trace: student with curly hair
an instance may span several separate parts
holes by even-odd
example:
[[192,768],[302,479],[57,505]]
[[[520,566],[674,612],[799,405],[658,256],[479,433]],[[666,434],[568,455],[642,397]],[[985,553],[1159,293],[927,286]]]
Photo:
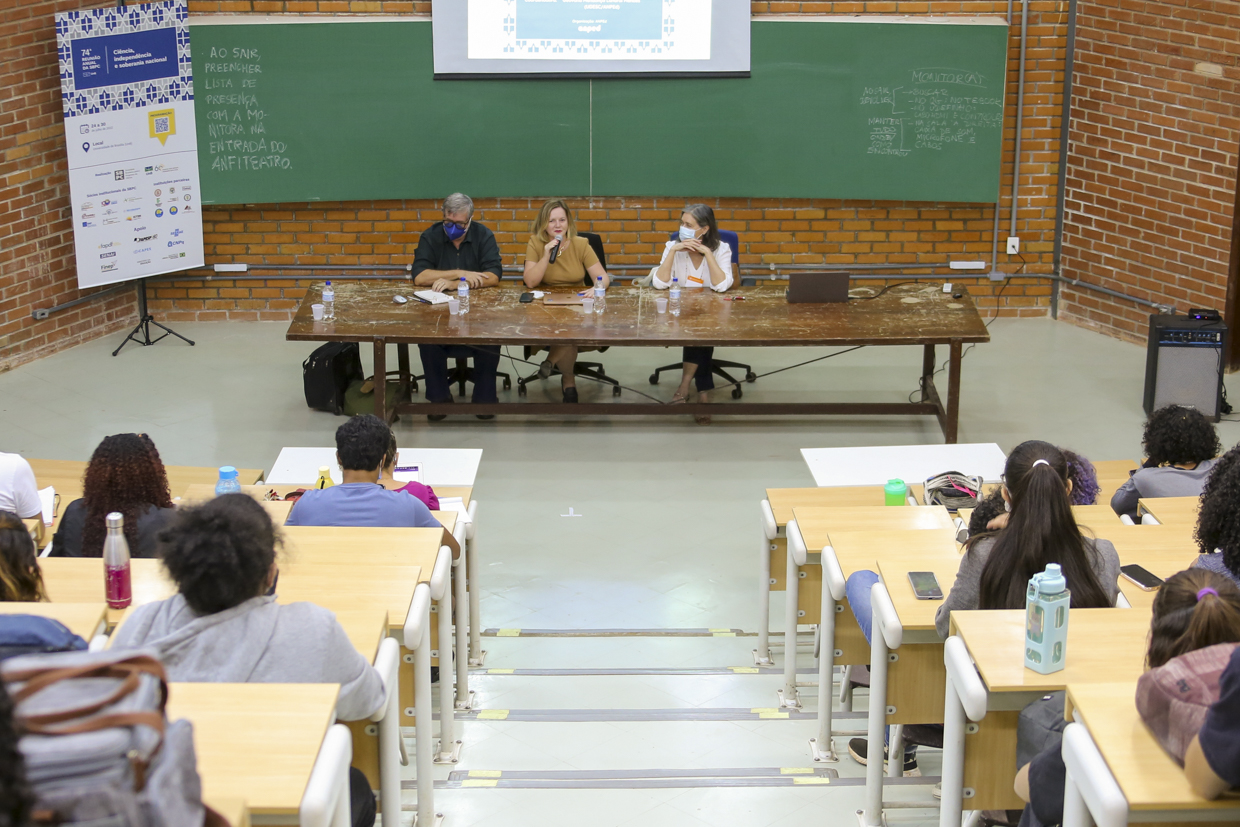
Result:
[[0,602],[25,602],[46,601],[47,597],[37,559],[37,548],[21,519],[12,512],[0,511]]
[[[276,581],[278,533],[263,506],[246,494],[227,494],[196,507],[182,509],[160,536],[162,560],[179,593],[171,598],[137,607],[114,635],[112,649],[150,648],[165,666],[170,680],[188,682],[326,683],[340,684],[336,716],[345,721],[365,719],[382,707],[386,697],[380,675],[351,643],[331,611],[310,603],[279,604],[269,592]],[[374,799],[359,772],[353,774],[354,825],[374,823]]]
[[119,511],[124,517],[124,531],[133,557],[156,557],[156,535],[167,524],[175,510],[170,497],[166,472],[158,452],[150,438],[143,434],[128,433],[105,437],[94,451],[85,472],[83,497],[72,502],[66,508],[54,537],[50,556],[83,557],[101,557],[106,533],[106,514]]
[[30,816],[35,803],[35,797],[27,781],[23,756],[18,747],[19,738],[14,719],[14,705],[4,684],[0,681],[0,827],[26,827],[30,822]]
[[1147,461],[1112,495],[1111,506],[1117,514],[1137,518],[1138,500],[1142,498],[1196,496],[1200,494],[1221,446],[1213,423],[1197,409],[1174,405],[1168,405],[1153,412],[1146,423],[1143,440]]
[[1194,535],[1201,553],[1192,567],[1207,569],[1223,575],[1240,585],[1240,444],[1215,461],[1202,493],[1199,515]]
[[[337,458],[342,470],[342,484],[323,489],[308,490],[295,503],[285,524],[291,526],[416,527],[442,527],[422,501],[403,492],[387,490],[379,481],[392,438],[391,430],[382,420],[370,413],[350,418],[336,430]],[[454,557],[459,555],[459,545],[448,530],[444,529],[442,544],[451,547]]]

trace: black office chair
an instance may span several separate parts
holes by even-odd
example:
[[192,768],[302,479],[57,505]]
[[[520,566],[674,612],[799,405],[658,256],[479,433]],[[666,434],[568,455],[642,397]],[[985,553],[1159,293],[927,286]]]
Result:
[[[727,372],[727,368],[745,370],[744,382],[754,383],[757,377],[749,365],[724,360],[712,359],[712,373],[720,377],[732,386],[731,398],[738,399],[744,396],[740,382]],[[731,250],[731,260],[734,280],[739,281],[739,242],[737,233],[729,230],[718,230],[721,240],[727,243]],[[650,385],[658,384],[660,375],[663,371],[680,370],[683,363],[675,363],[657,368],[649,377]],[[678,233],[670,233],[669,238],[675,241],[678,237]]]
[[[606,375],[604,366],[601,362],[579,361],[575,364],[574,375],[587,377],[602,383],[611,385],[613,396],[619,396],[622,391],[618,381]],[[578,235],[587,240],[602,266],[606,269],[606,256],[601,236],[588,232],[578,232]],[[527,395],[526,384],[543,379],[536,370],[532,375],[518,379],[518,395],[523,396]],[[527,345],[524,349],[524,359],[529,360],[533,354],[533,348]],[[590,277],[587,273],[582,283],[587,287],[594,286]],[[604,346],[597,352],[606,352],[610,347]],[[558,368],[553,370],[552,376],[561,374]]]

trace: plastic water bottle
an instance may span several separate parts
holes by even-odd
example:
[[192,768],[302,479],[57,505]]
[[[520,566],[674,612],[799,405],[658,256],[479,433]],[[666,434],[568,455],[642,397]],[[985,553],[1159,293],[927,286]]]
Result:
[[458,287],[459,313],[463,315],[469,313],[470,299],[470,288],[466,279],[463,275],[460,279]]
[[232,493],[240,493],[242,489],[238,479],[238,473],[236,468],[232,466],[224,466],[219,468],[219,477],[215,489],[216,496]]
[[324,305],[324,320],[335,320],[334,301],[334,291],[330,280],[327,280],[323,289],[321,297]]
[[902,506],[906,504],[907,500],[907,487],[904,481],[900,479],[890,479],[884,487],[885,495],[885,505],[890,506]]
[[1062,670],[1066,664],[1066,647],[1070,601],[1071,596],[1059,564],[1048,564],[1045,571],[1034,575],[1029,582],[1027,593],[1026,618],[1025,666],[1038,673],[1047,674]]
[[132,603],[132,592],[129,548],[123,530],[123,515],[119,512],[112,512],[106,515],[106,534],[103,550],[103,561],[105,572],[105,597],[108,607],[114,609],[124,609]]
[[320,466],[318,473],[318,477],[315,482],[313,487],[316,489],[322,489],[333,486],[335,484],[330,475],[330,470],[328,466]]
[[606,292],[604,284],[600,278],[596,283],[593,290],[594,304],[594,313],[599,314],[604,312],[606,305]]
[[681,311],[681,292],[677,277],[673,275],[673,280],[669,292],[669,312],[674,316],[679,316]]

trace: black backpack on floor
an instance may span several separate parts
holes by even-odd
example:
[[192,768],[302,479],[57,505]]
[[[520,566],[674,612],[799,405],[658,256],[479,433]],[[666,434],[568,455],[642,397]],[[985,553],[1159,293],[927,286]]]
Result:
[[351,381],[364,379],[358,344],[330,342],[313,351],[303,363],[303,379],[306,402],[309,408],[341,415],[344,411],[345,393]]

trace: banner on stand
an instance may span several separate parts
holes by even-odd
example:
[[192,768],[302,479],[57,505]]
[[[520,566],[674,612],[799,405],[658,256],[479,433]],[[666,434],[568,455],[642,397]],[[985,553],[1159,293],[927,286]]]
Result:
[[79,286],[83,288],[136,279],[204,265],[200,190],[187,0],[165,0],[136,6],[65,12],[55,15]]

